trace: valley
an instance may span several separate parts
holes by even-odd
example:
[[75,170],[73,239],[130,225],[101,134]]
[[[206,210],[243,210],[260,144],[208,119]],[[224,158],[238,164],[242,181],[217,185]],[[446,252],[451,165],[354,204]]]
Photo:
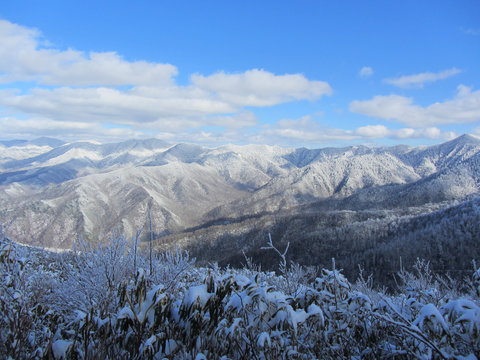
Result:
[[328,266],[333,256],[349,278],[355,278],[359,264],[385,285],[393,280],[385,275],[398,271],[401,265],[412,265],[418,256],[431,260],[436,271],[471,271],[471,260],[480,257],[478,242],[480,171],[480,139],[470,135],[464,135],[451,141],[434,146],[413,148],[405,146],[371,148],[364,146],[316,149],[292,149],[262,145],[226,145],[215,149],[189,144],[170,144],[157,140],[133,140],[112,144],[84,142],[66,144],[58,140],[45,138],[30,142],[0,142],[0,222],[9,236],[19,242],[40,247],[69,248],[80,237],[92,243],[105,243],[114,229],[131,236],[141,229],[142,245],[147,246],[150,238],[148,213],[150,209],[153,228],[154,248],[158,250],[174,249],[176,245],[188,250],[200,263],[217,262],[221,265],[239,266],[245,262],[244,254],[267,269],[275,268],[273,257],[260,250],[269,234],[282,249],[290,242],[289,261],[311,266]]

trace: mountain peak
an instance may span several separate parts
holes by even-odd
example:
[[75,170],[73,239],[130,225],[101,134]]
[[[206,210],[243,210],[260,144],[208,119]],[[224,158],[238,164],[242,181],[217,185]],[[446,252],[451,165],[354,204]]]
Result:
[[472,144],[477,145],[475,144],[480,144],[480,137],[470,134],[464,134],[450,141],[451,143],[460,144]]
[[47,137],[40,137],[33,140],[29,141],[29,143],[34,145],[41,146],[49,146],[53,148],[61,146],[65,144],[65,142],[61,140],[55,138]]
[[440,151],[445,153],[449,153],[455,149],[459,149],[467,147],[474,147],[480,145],[480,138],[474,135],[468,134],[464,134],[460,136],[449,141],[426,148],[435,151]]

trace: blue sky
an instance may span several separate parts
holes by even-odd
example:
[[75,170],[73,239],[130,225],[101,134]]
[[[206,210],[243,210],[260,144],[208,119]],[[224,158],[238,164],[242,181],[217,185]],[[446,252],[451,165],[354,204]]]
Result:
[[42,1],[6,0],[0,3],[0,139],[52,136],[68,140],[92,139],[105,142],[134,138],[156,137],[172,142],[193,142],[211,146],[227,143],[258,143],[314,147],[366,144],[392,145],[401,143],[413,145],[438,143],[464,133],[480,134],[480,1],[474,1],[177,1]]

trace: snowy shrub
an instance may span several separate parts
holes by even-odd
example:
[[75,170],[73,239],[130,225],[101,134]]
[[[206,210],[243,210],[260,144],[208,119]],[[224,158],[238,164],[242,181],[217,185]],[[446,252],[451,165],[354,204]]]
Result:
[[[254,267],[243,269],[198,268],[185,252],[178,250],[152,257],[137,250],[135,238],[129,241],[121,234],[115,234],[107,246],[92,248],[81,242],[73,252],[54,254],[18,245],[1,235],[0,241],[0,352],[7,358],[96,359],[373,359],[385,358],[414,359],[472,359],[480,357],[480,301],[476,290],[461,292],[433,274],[427,263],[419,261],[412,272],[402,271],[398,274],[399,291],[393,295],[373,289],[369,280],[362,277],[352,285],[337,268],[324,269],[315,277],[311,271],[286,262],[286,251],[280,252],[280,274],[260,272]],[[473,289],[478,286],[480,269],[475,269],[471,280]],[[267,247],[274,251],[271,240]]]
[[[12,241],[4,236],[0,230],[0,354],[16,358],[42,357],[46,352],[46,345],[56,328],[57,321],[61,319],[61,315],[48,308],[49,304],[43,302],[47,297],[40,290],[39,284],[50,282],[48,276],[42,277],[46,273],[36,272],[36,268],[31,262],[31,254],[25,248],[19,247]],[[48,292],[52,288],[46,287],[45,292]]]

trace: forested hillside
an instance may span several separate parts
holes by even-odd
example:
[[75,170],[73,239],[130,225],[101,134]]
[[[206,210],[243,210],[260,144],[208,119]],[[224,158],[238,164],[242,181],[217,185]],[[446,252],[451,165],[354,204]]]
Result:
[[150,256],[136,247],[136,238],[128,239],[115,233],[107,245],[92,248],[81,241],[73,251],[57,253],[18,245],[4,236],[0,237],[0,350],[5,358],[86,359],[301,359],[324,358],[347,359],[410,358],[473,359],[480,356],[480,269],[473,268],[462,284],[435,276],[426,262],[418,262],[408,271],[399,271],[397,288],[390,294],[374,289],[371,281],[362,274],[356,282],[349,282],[333,262],[329,268],[316,271],[291,264],[272,241],[264,243],[265,251],[273,252],[278,260],[279,274],[258,271],[254,263],[247,261],[248,267],[236,270],[214,266],[196,267],[186,252],[178,251]]

